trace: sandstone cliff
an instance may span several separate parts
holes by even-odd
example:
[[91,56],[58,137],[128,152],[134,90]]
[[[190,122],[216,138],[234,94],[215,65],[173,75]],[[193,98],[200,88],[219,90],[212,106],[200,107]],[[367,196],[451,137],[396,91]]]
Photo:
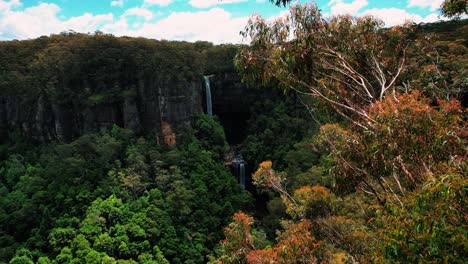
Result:
[[242,102],[242,94],[247,90],[233,70],[232,60],[237,47],[233,46],[214,46],[209,43],[168,42],[143,39],[121,38],[105,35],[62,34],[28,41],[12,42],[0,42],[0,137],[4,139],[13,132],[23,134],[29,138],[43,142],[56,140],[67,142],[86,132],[93,132],[109,129],[115,124],[156,139],[161,143],[174,144],[180,127],[188,124],[193,117],[205,110],[203,74],[215,73],[213,86],[216,94],[215,111],[222,112],[248,109]]

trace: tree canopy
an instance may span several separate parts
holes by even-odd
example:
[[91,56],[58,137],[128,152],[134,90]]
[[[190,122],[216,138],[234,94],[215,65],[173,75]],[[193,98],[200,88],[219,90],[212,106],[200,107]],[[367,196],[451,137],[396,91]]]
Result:
[[[257,16],[251,18],[243,34],[251,39],[251,44],[243,48],[236,57],[236,65],[243,79],[251,84],[295,94],[320,126],[320,130],[302,141],[316,156],[303,167],[290,158],[307,152],[298,150],[289,152],[283,169],[277,169],[271,160],[262,161],[253,175],[253,182],[260,190],[277,193],[268,204],[269,216],[258,222],[246,213],[237,213],[225,230],[225,239],[220,242],[219,263],[464,263],[467,257],[464,242],[467,238],[464,203],[468,182],[466,176],[466,108],[456,99],[466,97],[466,92],[458,93],[467,82],[459,82],[460,72],[450,72],[448,58],[458,53],[449,51],[449,46],[460,44],[458,66],[465,70],[466,42],[462,34],[449,41],[426,35],[419,25],[411,23],[386,29],[381,21],[372,17],[357,18],[350,16],[323,17],[315,4],[291,6],[289,16],[272,22]],[[275,227],[274,243],[260,246],[261,236],[259,230]],[[322,118],[329,109],[339,115],[334,118]],[[273,225],[265,220],[277,222]]]
[[465,0],[444,0],[442,4],[441,5],[441,9],[442,15],[443,15],[450,18],[455,17],[459,17],[468,14],[468,2]]

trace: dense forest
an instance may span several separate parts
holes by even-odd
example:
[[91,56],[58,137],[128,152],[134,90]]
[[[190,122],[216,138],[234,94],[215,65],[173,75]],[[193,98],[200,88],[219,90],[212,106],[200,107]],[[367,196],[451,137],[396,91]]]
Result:
[[[113,36],[99,32],[88,34],[68,32],[30,40],[0,42],[0,263],[24,264],[29,263],[349,263],[464,263],[468,261],[467,150],[468,20],[455,20],[431,24],[406,24],[386,29],[381,21],[371,17],[358,18],[347,16],[324,18],[315,4],[291,6],[289,18],[269,21],[254,15],[241,34],[251,40],[250,45],[216,45],[206,42],[188,43]],[[213,117],[204,114],[206,89],[203,78],[208,75],[226,87],[216,87],[224,102],[244,100],[249,105],[215,112]],[[238,172],[231,164],[233,155],[241,156],[247,167],[248,181],[245,186],[239,185]],[[458,15],[449,7],[461,1],[446,1],[448,17]],[[235,94],[221,89],[237,89]]]

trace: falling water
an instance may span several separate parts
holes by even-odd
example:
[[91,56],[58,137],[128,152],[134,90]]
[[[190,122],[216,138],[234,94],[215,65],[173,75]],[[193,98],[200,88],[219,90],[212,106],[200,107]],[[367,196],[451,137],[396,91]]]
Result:
[[207,114],[210,118],[212,115],[212,107],[211,94],[210,81],[209,79],[212,75],[208,76],[204,76],[206,91],[206,100],[207,110]]
[[237,177],[238,177],[239,183],[239,185],[245,188],[246,183],[245,166],[245,162],[243,159],[242,155],[238,154],[232,161],[232,164]]
[[244,163],[240,163],[239,166],[239,182],[241,186],[245,188],[245,167]]

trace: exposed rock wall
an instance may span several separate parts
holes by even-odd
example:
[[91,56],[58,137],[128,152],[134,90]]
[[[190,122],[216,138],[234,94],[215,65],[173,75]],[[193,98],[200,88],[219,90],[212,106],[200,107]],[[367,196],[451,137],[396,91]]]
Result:
[[240,77],[236,73],[230,72],[220,73],[213,75],[210,79],[211,83],[213,111],[214,115],[222,116],[223,114],[230,113],[234,113],[238,114],[245,113],[249,113],[249,109],[255,98],[256,92],[248,88],[248,86],[240,81]]
[[[63,142],[67,142],[87,132],[93,132],[109,130],[115,124],[142,134],[152,137],[162,143],[173,144],[181,126],[188,125],[192,117],[206,111],[205,92],[204,82],[202,76],[197,80],[157,81],[153,80],[140,80],[131,91],[132,96],[125,97],[115,102],[92,105],[85,105],[75,104],[73,100],[65,104],[52,103],[49,97],[43,94],[33,99],[25,99],[20,96],[5,96],[0,94],[0,139],[7,137],[7,131],[18,131],[30,138],[43,142],[57,140]],[[234,117],[247,118],[250,106],[255,99],[256,92],[241,83],[239,76],[235,73],[230,72],[226,73],[219,73],[210,78],[213,91],[213,104],[214,114],[220,117],[228,126],[236,120],[226,120]],[[169,127],[171,132],[167,132]]]
[[[28,137],[42,142],[56,140],[63,142],[69,141],[87,132],[96,132],[110,129],[115,124],[145,135],[156,137],[160,142],[164,142],[165,132],[163,126],[170,126],[175,136],[178,127],[188,124],[192,116],[199,114],[202,109],[202,81],[180,80],[171,82],[149,82],[141,81],[139,87],[134,89],[135,96],[127,97],[115,102],[89,106],[74,104],[72,101],[66,104],[51,103],[48,97],[44,94],[32,100],[23,99],[19,96],[0,96],[0,136],[4,139],[9,131],[16,131],[20,132]],[[174,137],[171,142],[175,141]]]

